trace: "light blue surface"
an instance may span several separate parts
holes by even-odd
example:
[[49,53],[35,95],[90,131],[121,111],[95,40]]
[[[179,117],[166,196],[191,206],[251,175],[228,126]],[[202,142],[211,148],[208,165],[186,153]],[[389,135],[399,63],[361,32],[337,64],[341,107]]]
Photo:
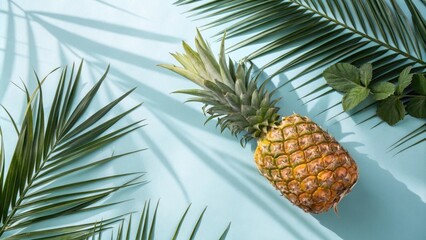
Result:
[[[203,21],[192,22],[182,13],[186,10],[172,5],[172,0],[150,1],[125,0],[121,1],[54,1],[50,0],[28,1],[0,1],[0,102],[10,110],[14,116],[22,116],[24,94],[10,82],[20,83],[20,78],[31,87],[36,86],[32,73],[33,67],[42,77],[55,67],[65,65],[84,58],[86,62],[83,79],[87,84],[82,90],[86,90],[100,76],[109,62],[112,67],[109,77],[93,110],[134,86],[138,87],[135,93],[122,105],[123,109],[143,101],[143,107],[132,115],[132,119],[147,119],[148,126],[120,141],[103,154],[110,154],[114,149],[118,152],[147,147],[148,150],[106,168],[106,172],[147,171],[148,184],[140,188],[126,191],[115,199],[135,199],[109,212],[90,217],[100,219],[122,212],[140,210],[147,199],[160,200],[159,225],[172,229],[188,204],[193,203],[189,221],[195,221],[195,217],[208,204],[208,209],[199,232],[199,239],[215,239],[230,221],[232,226],[227,239],[247,240],[310,239],[426,239],[426,142],[393,158],[394,152],[387,152],[387,148],[395,141],[422,122],[409,117],[392,129],[385,125],[370,129],[378,121],[357,125],[359,117],[344,119],[346,114],[331,120],[327,120],[342,109],[316,116],[320,111],[336,102],[342,96],[334,94],[306,104],[298,99],[316,86],[289,91],[301,82],[296,82],[281,89],[278,94],[284,98],[280,104],[283,116],[295,112],[311,117],[339,140],[359,164],[360,180],[351,193],[340,203],[338,216],[331,211],[320,215],[310,215],[293,206],[279,195],[258,172],[252,159],[254,145],[241,148],[238,141],[228,133],[220,134],[213,121],[203,127],[205,119],[198,104],[183,104],[185,96],[170,93],[176,90],[196,87],[189,82],[156,66],[160,63],[174,63],[168,52],[181,51],[180,41],[185,40],[192,44],[196,25],[202,25]],[[6,138],[12,143],[16,140],[12,126],[2,111],[0,122]],[[236,61],[251,49],[244,49],[230,54]],[[276,84],[295,74],[297,69],[274,80]],[[169,232],[159,228],[158,239],[170,238]],[[55,76],[46,83],[46,90],[55,86]],[[218,50],[218,43],[211,40],[212,49]],[[9,156],[14,144],[8,144],[6,149]],[[211,36],[213,32],[206,31],[205,36]]]

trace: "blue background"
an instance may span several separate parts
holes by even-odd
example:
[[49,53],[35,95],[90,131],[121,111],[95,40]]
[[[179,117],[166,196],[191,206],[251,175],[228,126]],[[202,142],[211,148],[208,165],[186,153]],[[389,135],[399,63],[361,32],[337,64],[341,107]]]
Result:
[[[92,107],[93,111],[128,89],[137,86],[137,90],[116,110],[119,112],[141,102],[145,104],[123,123],[145,118],[148,125],[97,154],[103,155],[146,147],[148,150],[110,165],[95,174],[136,171],[147,171],[145,179],[151,181],[142,187],[121,192],[115,199],[134,199],[104,213],[76,218],[71,221],[105,218],[119,213],[141,210],[145,200],[161,200],[158,221],[158,239],[167,239],[188,204],[192,203],[188,223],[193,223],[206,204],[208,208],[197,239],[216,239],[229,222],[233,223],[227,239],[414,239],[426,239],[426,142],[393,157],[394,153],[387,148],[402,136],[420,125],[422,121],[409,117],[393,128],[383,124],[373,129],[378,119],[357,125],[367,114],[351,118],[345,114],[329,119],[342,110],[340,106],[322,114],[322,110],[336,103],[342,97],[336,93],[311,102],[301,97],[315,88],[315,84],[295,91],[290,90],[301,84],[300,80],[281,88],[278,94],[284,98],[279,105],[284,116],[295,112],[308,116],[329,131],[350,153],[359,165],[360,180],[353,190],[339,205],[339,215],[331,211],[320,215],[310,215],[293,206],[279,195],[257,171],[252,156],[255,143],[242,148],[237,140],[227,132],[221,135],[213,122],[203,126],[205,119],[198,104],[184,104],[185,96],[169,93],[181,89],[195,88],[194,84],[155,65],[162,63],[175,63],[168,52],[182,51],[181,39],[193,44],[194,29],[207,21],[192,21],[183,14],[188,8],[172,6],[172,0],[150,1],[125,0],[121,1],[61,1],[41,0],[37,1],[0,1],[0,101],[18,120],[22,118],[24,94],[10,82],[20,83],[20,78],[33,90],[36,84],[32,72],[34,68],[42,77],[55,67],[85,60],[82,92],[86,91],[101,76],[107,65],[112,64],[109,77]],[[0,122],[5,135],[8,157],[13,149],[16,136],[6,114],[2,111]],[[57,77],[55,73],[46,84],[46,95],[51,98]],[[237,61],[255,48],[248,47],[229,54]],[[273,79],[276,86],[297,73],[296,69]],[[210,38],[212,48],[217,52],[219,43]],[[206,37],[212,36],[215,31],[203,31]],[[260,65],[272,56],[254,62]],[[189,228],[185,227],[182,232],[188,234]],[[229,40],[229,46],[239,39]]]

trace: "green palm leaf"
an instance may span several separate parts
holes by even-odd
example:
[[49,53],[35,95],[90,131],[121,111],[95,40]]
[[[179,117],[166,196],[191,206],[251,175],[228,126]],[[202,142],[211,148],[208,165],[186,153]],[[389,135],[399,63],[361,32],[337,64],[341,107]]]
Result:
[[[36,76],[38,83],[38,87],[31,96],[25,88],[28,103],[21,126],[18,128],[14,122],[18,135],[18,139],[7,170],[5,168],[4,140],[0,128],[0,237],[6,237],[12,239],[55,239],[72,238],[91,234],[109,226],[117,221],[120,217],[105,220],[95,223],[76,224],[63,227],[52,225],[46,229],[28,232],[27,228],[43,221],[56,219],[62,216],[108,207],[119,203],[98,203],[102,199],[123,188],[141,184],[140,180],[144,173],[137,172],[104,176],[100,178],[91,177],[85,178],[70,178],[82,172],[96,169],[105,164],[139,151],[128,152],[92,161],[88,161],[84,159],[88,154],[96,151],[125,135],[141,127],[140,121],[126,125],[120,128],[109,130],[121,119],[136,109],[138,105],[122,113],[114,115],[109,119],[105,119],[107,114],[135,89],[130,90],[92,114],[88,114],[88,109],[107,75],[109,67],[93,88],[78,101],[78,95],[82,64],[75,70],[74,64],[69,75],[67,66],[63,68],[49,112],[45,106],[42,85],[46,78],[41,80]],[[118,180],[124,183],[109,186]]]
[[[125,219],[121,217],[121,222],[119,222],[119,226],[115,228],[117,228],[117,234],[110,236],[117,240],[127,240],[131,239],[142,240],[151,240],[156,239],[155,234],[157,226],[157,213],[159,210],[159,201],[156,205],[151,218],[150,213],[150,205],[151,207],[150,201],[146,201],[141,215],[139,218],[136,231],[133,231],[132,223],[133,219],[131,214],[128,220],[125,224]],[[190,228],[191,230],[189,236],[185,237],[180,237],[179,234],[184,222],[187,215],[190,209],[191,205],[190,204],[182,215],[175,229],[171,228],[170,235],[171,235],[170,239],[174,240],[178,239],[186,239],[191,240],[195,239],[198,230],[201,225],[204,214],[205,214],[206,208],[205,208],[198,217],[194,225]],[[105,224],[102,229],[95,232],[91,234],[92,239],[101,239],[101,235],[111,229],[105,228]],[[224,240],[225,239],[230,228],[230,223],[228,225],[222,234],[217,238],[220,240]],[[113,225],[109,222],[117,220],[116,219],[112,219],[106,224],[110,224],[106,227]],[[162,231],[168,231],[163,225],[161,228]]]
[[[424,136],[426,132],[426,124],[424,124],[419,127],[404,136],[397,141],[389,147],[389,151],[394,151],[398,149],[400,149],[394,154],[396,155],[400,153],[405,151],[411,147],[415,146],[423,142],[426,142],[426,137],[424,137]],[[423,136],[423,137],[420,136],[424,135]],[[414,142],[414,143],[411,142],[415,141]]]
[[[310,72],[322,69],[333,62],[347,62],[357,65],[367,62],[371,62],[378,73],[376,79],[383,81],[388,81],[396,79],[400,71],[408,65],[414,65],[417,72],[425,71],[426,63],[424,59],[426,43],[426,26],[424,18],[411,0],[406,0],[406,5],[410,10],[414,27],[410,27],[411,23],[403,13],[401,1],[367,0],[338,1],[316,0],[230,0],[210,1],[180,0],[175,4],[199,4],[189,11],[196,15],[200,15],[205,18],[216,17],[211,22],[203,27],[213,27],[227,24],[226,32],[228,38],[247,34],[251,35],[230,48],[234,50],[251,44],[265,42],[267,43],[246,57],[250,60],[271,53],[275,51],[296,45],[292,50],[284,53],[267,63],[263,68],[284,62],[275,74],[300,66],[306,66],[294,79],[299,78]],[[393,58],[384,58],[391,55]]]

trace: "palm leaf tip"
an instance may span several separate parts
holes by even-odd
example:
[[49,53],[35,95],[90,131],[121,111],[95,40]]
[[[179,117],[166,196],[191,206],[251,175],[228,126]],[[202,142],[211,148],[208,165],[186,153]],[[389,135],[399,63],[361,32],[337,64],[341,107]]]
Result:
[[[137,221],[136,228],[133,227],[132,223],[135,218],[133,214],[126,215],[127,219],[121,217],[120,221],[115,221],[119,224],[117,228],[117,233],[114,238],[118,240],[125,239],[150,240],[156,239],[157,226],[161,223],[158,219],[160,215],[158,213],[161,209],[158,201],[153,209],[151,209],[151,200],[146,201]],[[170,239],[174,240],[178,239],[184,239],[193,240],[197,235],[198,230],[202,224],[202,219],[205,213],[206,207],[198,216],[194,225],[184,224],[191,206],[190,204],[180,217],[176,228],[168,228],[161,224],[161,230],[163,234],[168,232],[173,235]],[[230,228],[230,222],[221,234],[219,239],[225,239]],[[184,236],[179,232],[184,225],[190,229],[188,236]],[[112,229],[106,229],[105,232]]]
[[[116,114],[110,120],[104,120],[107,113],[116,106],[133,91],[133,89],[114,100],[93,114],[87,114],[87,110],[95,98],[100,87],[107,75],[109,66],[101,78],[90,91],[78,100],[78,88],[81,76],[82,62],[76,72],[73,66],[69,75],[67,66],[62,69],[50,109],[45,108],[42,83],[47,77],[40,80],[36,74],[38,86],[32,95],[26,90],[28,104],[18,133],[18,139],[8,170],[4,169],[4,149],[0,147],[0,236],[20,239],[52,237],[71,237],[86,236],[92,231],[99,232],[99,224],[107,226],[109,221],[102,221],[95,225],[69,225],[68,229],[74,229],[68,232],[55,228],[55,224],[42,231],[28,232],[25,228],[49,220],[58,219],[62,216],[70,215],[111,206],[107,203],[98,204],[100,200],[123,188],[141,184],[144,181],[138,181],[141,175],[121,185],[110,187],[95,187],[96,183],[127,178],[130,174],[117,174],[97,179],[91,176],[87,179],[79,178],[74,183],[67,177],[71,175],[78,175],[84,171],[97,169],[104,164],[139,151],[124,153],[104,159],[91,161],[83,160],[88,154],[98,150],[124,136],[138,128],[138,122],[129,124],[117,130],[107,131],[123,118],[127,116],[139,106],[133,108],[120,114]],[[12,230],[19,230],[21,233],[10,236]],[[0,130],[0,140],[2,135]]]

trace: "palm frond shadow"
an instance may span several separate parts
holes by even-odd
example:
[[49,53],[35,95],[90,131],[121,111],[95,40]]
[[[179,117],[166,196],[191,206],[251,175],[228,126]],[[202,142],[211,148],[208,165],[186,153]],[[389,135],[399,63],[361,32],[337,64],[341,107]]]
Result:
[[28,13],[29,17],[35,22],[36,22],[42,26],[50,33],[57,38],[60,43],[70,48],[73,48],[79,51],[90,53],[89,55],[100,56],[121,61],[136,66],[144,68],[149,68],[157,63],[154,59],[133,53],[122,50],[118,48],[111,47],[110,45],[103,44],[77,34],[54,25],[45,20],[36,14]]
[[[265,186],[257,186],[249,185],[245,182],[236,177],[236,173],[230,170],[230,168],[222,166],[220,163],[215,162],[215,160],[208,154],[202,151],[194,141],[194,140],[189,138],[184,134],[172,128],[167,125],[167,121],[163,118],[161,120],[171,133],[181,139],[184,144],[201,160],[211,169],[221,176],[238,191],[243,194],[249,199],[254,202],[258,205],[262,207],[267,214],[277,222],[280,222],[293,235],[295,239],[303,239],[302,235],[298,232],[296,228],[293,228],[291,224],[286,224],[287,221],[285,216],[283,216],[277,213],[276,209],[271,207],[266,200],[258,196],[253,189],[254,188],[258,190],[263,190]],[[291,208],[289,205],[288,207],[289,211]],[[199,138],[197,141],[200,142]]]
[[149,136],[142,135],[141,138],[146,144],[150,146],[150,149],[158,158],[161,163],[166,169],[175,181],[175,182],[181,191],[184,198],[186,202],[190,202],[190,198],[186,188],[175,169],[173,167],[170,157],[163,153],[163,151],[155,142],[151,140]]
[[136,37],[151,40],[170,43],[175,43],[180,42],[180,39],[175,37],[163,34],[155,33],[143,30],[111,23],[101,21],[87,18],[84,18],[67,15],[52,13],[48,12],[32,11],[27,13],[31,17],[37,16],[36,20],[44,17],[53,20],[57,21],[57,20],[78,25],[95,29],[107,31],[128,36]]
[[[126,89],[130,86],[136,84],[141,86],[135,90],[135,94],[138,94],[144,96],[146,109],[155,115],[158,120],[160,120],[166,116],[179,121],[192,127],[197,127],[201,130],[209,132],[216,132],[217,130],[216,126],[212,124],[203,125],[205,118],[202,113],[191,108],[182,102],[180,102],[165,94],[136,79],[122,71],[114,68],[110,73],[110,75],[118,80],[114,82],[114,87],[118,87],[120,89]],[[189,202],[189,196],[178,175],[173,168],[169,158],[171,157],[163,154],[158,145],[151,140],[149,136],[141,135],[142,139],[150,146],[150,150],[154,152],[159,158],[159,160],[175,180],[186,200]],[[229,133],[219,135],[219,136],[226,139],[234,140],[236,138]],[[161,112],[161,114],[157,114],[157,112]],[[192,116],[189,118],[185,117],[187,116]],[[174,114],[178,112],[180,114]]]
[[[16,52],[16,37],[15,20],[14,11],[11,3],[7,2],[8,9],[7,13],[7,18],[6,42],[4,51],[3,64],[0,69],[0,86],[6,86],[8,81],[12,76],[12,72],[14,67],[16,55],[15,50]],[[7,89],[6,87],[2,87],[0,90],[0,103],[4,96]]]
[[[33,24],[39,25],[57,39],[62,50],[66,49],[73,50],[77,57],[81,58],[80,52],[86,52],[90,55],[99,56],[115,60],[136,66],[149,69],[158,64],[154,59],[103,44],[75,32],[69,31],[56,24],[59,22],[67,22],[79,26],[108,31],[113,34],[169,43],[179,42],[181,40],[171,36],[142,30],[87,18],[83,18],[67,15],[63,15],[46,12],[32,11],[27,11],[16,2],[12,1],[7,1],[7,11],[0,13],[6,15],[7,26],[6,35],[6,42],[4,51],[3,64],[0,68],[1,81],[3,86],[7,86],[7,83],[2,81],[14,81],[12,74],[13,72],[16,56],[16,39],[15,18],[25,18],[28,38],[23,44],[28,45],[28,53],[27,57],[30,66],[37,70],[37,62],[39,62],[37,51],[35,44],[39,38],[32,32]],[[0,88],[0,100],[2,100],[7,88]],[[98,2],[103,6],[113,7],[102,1]],[[14,14],[17,10],[23,13],[22,15]],[[66,59],[63,63],[67,63],[70,59]],[[30,82],[27,84],[34,84]]]
[[107,6],[109,7],[130,15],[134,16],[140,19],[145,19],[145,18],[139,15],[127,10],[112,4],[104,1],[102,0],[94,0],[97,2],[102,5]]
[[[144,96],[146,100],[145,103],[149,111],[153,110],[160,111],[162,115],[166,115],[190,126],[199,128],[201,130],[208,132],[214,132],[218,130],[214,124],[207,124],[203,126],[206,118],[201,111],[194,110],[185,104],[173,98],[169,95],[161,92],[151,87],[147,84],[127,74],[123,71],[117,69],[113,69],[110,74],[111,76],[116,77],[115,86],[124,89],[133,84],[137,84],[141,86],[135,90],[137,94]],[[220,137],[232,140],[236,138],[225,131]],[[172,76],[176,78],[176,75]],[[186,116],[192,116],[189,118]]]
[[[146,109],[149,111],[153,110],[160,111],[162,115],[167,115],[193,127],[197,127],[201,130],[211,132],[216,132],[217,130],[214,124],[208,124],[204,127],[205,116],[199,111],[197,111],[174,99],[170,96],[159,91],[140,81],[140,79],[136,79],[132,76],[118,69],[112,69],[109,73],[110,77],[114,78],[114,81],[109,81],[110,85],[106,85],[107,90],[114,92],[111,88],[124,90],[131,86],[137,85],[141,86],[135,90],[134,95],[144,96]],[[181,190],[182,193],[187,202],[189,202],[189,197],[187,192],[175,170],[173,169],[168,156],[166,156],[161,152],[159,147],[147,136],[141,135],[142,139],[150,146],[150,150],[154,152],[156,156],[160,156],[159,160],[175,180]],[[100,58],[96,57],[97,61],[91,61],[92,68],[89,70],[93,71],[101,69],[104,65]],[[228,139],[234,140],[236,138],[230,134],[226,133],[218,136]],[[184,116],[193,116],[189,119]],[[181,114],[174,114],[178,112]]]

